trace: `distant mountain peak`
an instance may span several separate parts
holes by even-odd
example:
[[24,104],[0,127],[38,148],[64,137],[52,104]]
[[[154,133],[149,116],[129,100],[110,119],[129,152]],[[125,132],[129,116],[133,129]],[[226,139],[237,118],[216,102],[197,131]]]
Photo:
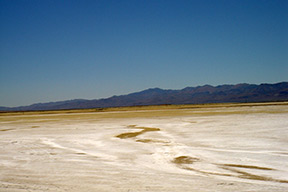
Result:
[[216,86],[206,85],[194,87],[187,87],[181,90],[168,90],[157,88],[151,88],[141,91],[125,95],[115,96],[109,98],[89,100],[79,99],[55,102],[43,103],[38,103],[28,106],[16,107],[10,108],[4,107],[0,107],[0,111],[18,111],[41,110],[75,109],[99,108],[127,106],[146,105],[176,104],[190,104],[213,103],[240,102],[256,102],[279,101],[288,101],[288,82],[279,82],[281,83],[269,84],[264,83],[259,85],[243,83],[234,85],[220,85]]
[[150,88],[143,91],[144,92],[155,92],[162,91],[164,90],[157,87],[155,88]]

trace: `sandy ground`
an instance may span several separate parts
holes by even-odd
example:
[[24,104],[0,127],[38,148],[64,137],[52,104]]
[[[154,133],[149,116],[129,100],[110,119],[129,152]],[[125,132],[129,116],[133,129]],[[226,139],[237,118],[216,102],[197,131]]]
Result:
[[288,103],[282,105],[252,106],[230,106],[176,109],[143,110],[102,112],[86,112],[39,114],[35,113],[31,114],[0,114],[0,191],[20,192],[25,191],[56,191],[136,192],[153,191],[169,192],[185,192],[190,191],[201,192],[216,191],[283,192],[288,190]]

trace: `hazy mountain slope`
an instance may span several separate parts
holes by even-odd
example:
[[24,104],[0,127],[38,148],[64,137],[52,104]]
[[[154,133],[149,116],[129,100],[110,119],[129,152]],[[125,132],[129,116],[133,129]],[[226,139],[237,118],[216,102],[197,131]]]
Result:
[[263,84],[259,85],[251,84],[224,85],[214,86],[207,85],[195,87],[187,87],[181,90],[165,90],[157,88],[149,89],[140,92],[132,93],[127,95],[115,96],[104,99],[88,100],[80,99],[65,101],[35,104],[28,106],[9,108],[2,107],[0,110],[4,111],[11,110],[43,110],[66,109],[102,108],[107,107],[132,106],[139,105],[149,105],[172,104],[185,104],[208,103],[240,102],[255,102],[278,101],[288,101],[288,82],[281,82],[283,83],[269,84]]

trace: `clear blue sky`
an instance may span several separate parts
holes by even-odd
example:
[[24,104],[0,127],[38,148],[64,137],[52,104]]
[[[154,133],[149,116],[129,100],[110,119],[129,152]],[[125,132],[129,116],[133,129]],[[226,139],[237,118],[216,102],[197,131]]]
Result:
[[126,1],[116,0],[0,0],[1,37],[0,48],[0,106],[18,106],[41,102],[57,101],[80,98],[87,99],[96,99],[129,93],[155,87],[167,89],[181,89],[187,86],[247,83],[274,83],[288,80],[288,0],[163,0],[132,0]]

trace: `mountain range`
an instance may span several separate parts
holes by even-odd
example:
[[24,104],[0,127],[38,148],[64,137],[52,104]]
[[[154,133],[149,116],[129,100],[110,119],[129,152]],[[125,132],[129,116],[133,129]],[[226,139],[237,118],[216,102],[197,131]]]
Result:
[[214,86],[208,85],[193,87],[189,87],[179,90],[166,90],[158,88],[152,88],[130,94],[110,97],[109,98],[89,100],[79,99],[64,101],[44,103],[39,103],[27,106],[15,107],[0,107],[0,111],[23,111],[46,110],[80,109],[96,108],[100,108],[132,106],[154,105],[175,104],[192,104],[215,103],[233,103],[256,102],[284,101],[288,101],[288,82],[280,82],[282,83],[268,84],[262,84],[258,85],[254,84],[247,84],[225,85]]

